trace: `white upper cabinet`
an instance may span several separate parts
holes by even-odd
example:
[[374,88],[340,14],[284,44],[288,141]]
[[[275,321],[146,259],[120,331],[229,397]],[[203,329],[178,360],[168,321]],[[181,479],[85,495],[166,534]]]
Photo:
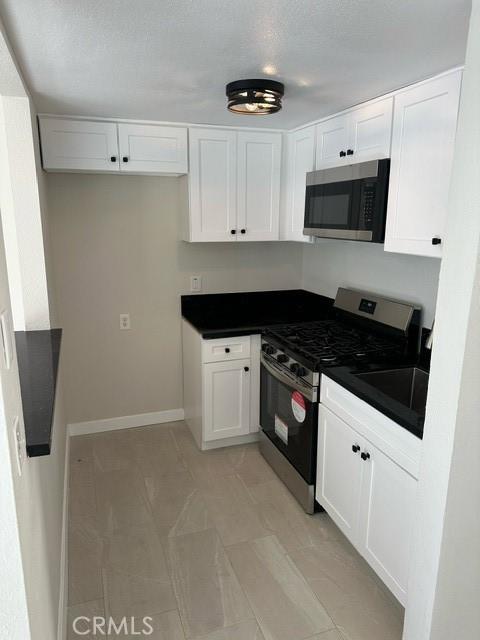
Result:
[[437,257],[441,257],[448,203],[448,196],[453,159],[462,71],[458,71],[403,90],[395,95],[390,178],[385,245],[385,250],[395,252]]
[[306,242],[311,241],[308,236],[303,235],[305,202],[306,174],[314,170],[315,166],[315,126],[307,128],[288,134],[285,155],[285,188],[284,207],[282,212],[281,239]]
[[235,131],[205,128],[207,129],[194,128],[189,131],[190,168],[189,179],[189,238],[184,238],[194,242],[234,241],[236,237],[237,225],[236,185],[237,165],[237,135]]
[[189,136],[190,159],[188,229],[185,239],[192,242],[279,240],[279,214],[281,159],[281,134],[261,132],[191,128]]
[[237,146],[238,151],[237,186],[237,241],[258,241],[279,240],[280,185],[281,167],[281,134],[248,131],[238,133]]
[[155,125],[147,125],[118,123],[118,133],[120,164],[120,170],[128,173],[183,174],[188,172],[187,141],[187,129],[183,127],[174,127]]
[[349,146],[350,138],[350,114],[345,114],[330,118],[316,126],[316,169],[320,169],[328,167],[335,166],[345,163],[346,151]]
[[119,161],[117,137],[117,124],[110,122],[94,122],[86,120],[76,120],[57,118],[39,118],[43,165],[44,169],[48,171],[81,171],[94,172],[119,170]]
[[358,107],[340,115],[324,121],[317,125],[316,162],[316,169],[320,169],[382,158],[390,158],[390,150],[393,98],[389,97]]
[[188,172],[187,143],[187,129],[183,127],[118,123],[113,122],[81,120],[62,118],[39,117],[43,165],[44,169],[48,171],[122,172],[129,173],[177,175]]
[[393,97],[374,102],[353,110],[350,115],[350,145],[347,149],[347,163],[368,161],[369,160],[390,157],[393,104]]

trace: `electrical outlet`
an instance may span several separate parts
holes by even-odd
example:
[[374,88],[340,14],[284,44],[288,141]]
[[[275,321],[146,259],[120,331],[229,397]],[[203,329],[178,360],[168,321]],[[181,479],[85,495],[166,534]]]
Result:
[[191,292],[201,292],[202,288],[202,277],[199,275],[192,275],[190,278],[190,288]]
[[13,427],[13,434],[15,446],[15,454],[17,466],[18,475],[21,476],[22,474],[24,460],[25,454],[25,442],[22,436],[20,426],[20,422],[18,416],[14,418]]
[[120,314],[120,329],[123,330],[128,330],[131,328],[130,319],[130,315],[127,313],[122,313],[124,314]]

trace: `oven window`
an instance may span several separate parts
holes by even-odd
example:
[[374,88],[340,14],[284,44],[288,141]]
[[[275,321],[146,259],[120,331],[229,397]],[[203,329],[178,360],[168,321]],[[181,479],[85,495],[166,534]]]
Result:
[[351,223],[353,191],[352,181],[332,184],[308,186],[306,190],[305,228],[346,229],[351,229]]
[[317,402],[312,402],[298,391],[276,378],[262,365],[261,370],[261,399],[260,422],[262,430],[272,442],[287,458],[295,468],[309,484],[313,484],[315,480],[315,472],[317,437],[318,406]]

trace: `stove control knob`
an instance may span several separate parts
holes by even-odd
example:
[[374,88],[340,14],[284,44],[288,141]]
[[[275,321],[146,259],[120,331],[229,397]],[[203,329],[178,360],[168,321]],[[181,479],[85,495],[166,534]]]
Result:
[[290,366],[290,370],[296,375],[299,377],[306,375],[306,371],[304,367],[303,367],[297,363],[292,363]]
[[281,354],[277,356],[277,361],[280,363],[284,363],[288,361],[289,359],[287,355],[285,354]]
[[268,355],[272,355],[276,352],[276,348],[266,343],[262,345],[262,350]]

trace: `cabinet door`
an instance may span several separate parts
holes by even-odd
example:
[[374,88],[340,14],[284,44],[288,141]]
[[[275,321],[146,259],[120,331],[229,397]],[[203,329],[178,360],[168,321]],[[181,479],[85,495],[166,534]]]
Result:
[[394,97],[394,110],[390,177],[385,244],[385,250],[395,252],[437,257],[441,257],[441,244],[434,239],[443,239],[448,205],[448,196],[454,149],[461,78],[461,71],[409,88]]
[[317,462],[316,499],[327,512],[337,525],[353,544],[357,543],[360,500],[360,490],[364,464],[360,457],[360,451],[363,447],[364,442],[354,430],[324,406],[319,405],[319,420]]
[[303,235],[305,203],[306,174],[314,170],[315,166],[315,126],[288,134],[286,160],[286,200],[281,229],[281,239],[306,242],[311,241],[310,237]]
[[281,134],[258,132],[238,132],[238,176],[237,241],[266,241],[279,239],[280,182],[281,174]]
[[109,122],[97,122],[85,120],[76,120],[57,118],[39,118],[43,168],[48,171],[82,171],[93,172],[106,171],[110,172],[119,170],[119,159],[117,137],[117,124]]
[[249,433],[250,423],[250,359],[232,361],[203,364],[203,379],[204,440],[208,441],[242,435]]
[[183,127],[170,127],[154,125],[126,124],[118,123],[120,158],[120,170],[131,173],[176,174],[188,173],[187,161],[187,129]]
[[228,130],[191,128],[189,132],[189,151],[190,161],[189,184],[190,206],[189,212],[190,220],[190,241],[234,241],[237,227],[236,198],[236,181],[237,161],[236,132]]
[[316,126],[316,170],[328,167],[341,165],[347,163],[347,159],[346,152],[348,148],[350,136],[350,114],[346,114],[325,120]]
[[405,605],[406,599],[409,568],[410,544],[416,500],[417,480],[372,445],[366,445],[370,458],[362,462],[364,469],[361,504],[361,520],[359,530],[359,551],[401,603]]
[[350,115],[351,119],[350,140],[347,155],[349,164],[390,157],[393,103],[393,98],[388,98],[353,110]]

